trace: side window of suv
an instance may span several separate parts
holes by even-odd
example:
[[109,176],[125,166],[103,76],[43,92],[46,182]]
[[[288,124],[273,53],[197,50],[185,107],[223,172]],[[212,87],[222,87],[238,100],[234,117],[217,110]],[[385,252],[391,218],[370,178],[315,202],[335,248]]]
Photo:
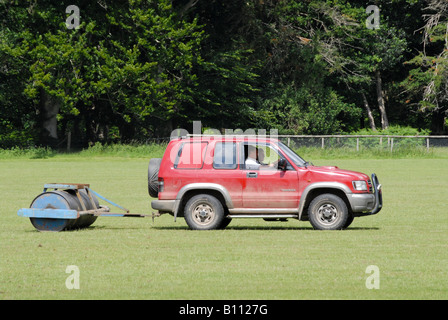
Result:
[[[270,145],[262,143],[260,144],[248,143],[244,143],[244,168],[248,170],[269,169],[278,169],[277,165],[279,160],[283,158],[284,160],[284,156],[282,155]],[[287,160],[286,170],[294,170]]]
[[236,142],[217,142],[215,146],[214,156],[213,161],[213,168],[218,169],[236,169],[238,164],[237,165],[236,148]]
[[205,153],[208,143],[206,142],[186,142],[181,144],[174,164],[174,168],[179,169],[201,169],[203,166]]

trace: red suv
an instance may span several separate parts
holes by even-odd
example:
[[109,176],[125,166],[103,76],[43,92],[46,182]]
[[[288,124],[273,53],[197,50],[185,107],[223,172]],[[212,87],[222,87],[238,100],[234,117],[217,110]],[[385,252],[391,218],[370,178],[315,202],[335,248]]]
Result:
[[262,218],[268,221],[292,218],[300,220],[308,220],[315,229],[326,230],[345,229],[350,225],[355,217],[377,214],[382,209],[382,198],[381,187],[375,174],[370,177],[362,173],[326,166],[316,166],[306,161],[278,139],[241,136],[202,136],[174,139],[169,143],[162,159],[150,159],[148,174],[148,189],[151,196],[159,199],[151,201],[152,208],[162,213],[171,213],[175,218],[184,217],[189,228],[204,230],[225,228],[233,218]]

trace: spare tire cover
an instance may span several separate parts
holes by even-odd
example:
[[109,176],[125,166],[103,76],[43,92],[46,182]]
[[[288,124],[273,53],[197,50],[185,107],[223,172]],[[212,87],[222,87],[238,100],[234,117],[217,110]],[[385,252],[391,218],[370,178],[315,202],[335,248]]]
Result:
[[150,196],[154,198],[158,196],[158,175],[160,166],[162,159],[160,158],[152,158],[154,159],[150,159],[148,169],[148,191]]

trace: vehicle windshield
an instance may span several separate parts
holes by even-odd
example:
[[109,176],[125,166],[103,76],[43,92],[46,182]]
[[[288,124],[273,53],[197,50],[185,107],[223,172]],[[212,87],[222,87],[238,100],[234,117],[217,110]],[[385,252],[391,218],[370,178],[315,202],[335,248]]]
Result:
[[281,142],[279,140],[278,144],[280,148],[288,157],[291,161],[299,167],[306,166],[307,162],[287,146]]

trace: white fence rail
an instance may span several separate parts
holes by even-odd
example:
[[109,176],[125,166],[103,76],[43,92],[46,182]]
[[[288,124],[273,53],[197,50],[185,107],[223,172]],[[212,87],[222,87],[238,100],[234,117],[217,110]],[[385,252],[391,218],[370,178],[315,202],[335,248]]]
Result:
[[[259,137],[269,137],[278,139],[292,148],[309,147],[320,148],[324,149],[329,148],[352,148],[358,151],[365,149],[380,149],[392,151],[401,148],[426,148],[429,152],[430,148],[448,147],[448,135],[438,136],[420,136],[398,135],[277,135],[271,136],[267,135],[263,135]],[[145,143],[167,143],[171,138],[160,138],[148,139]],[[210,135],[205,134],[203,135],[189,134],[190,137],[205,137]],[[243,136],[249,136],[251,135],[240,134]]]
[[392,152],[394,148],[405,147],[424,147],[429,151],[430,147],[448,147],[448,136],[418,136],[396,135],[278,135],[278,138],[289,146],[294,148],[303,147],[319,147],[323,149],[327,148],[350,147],[356,148],[357,151],[363,148],[373,148],[388,149]]

